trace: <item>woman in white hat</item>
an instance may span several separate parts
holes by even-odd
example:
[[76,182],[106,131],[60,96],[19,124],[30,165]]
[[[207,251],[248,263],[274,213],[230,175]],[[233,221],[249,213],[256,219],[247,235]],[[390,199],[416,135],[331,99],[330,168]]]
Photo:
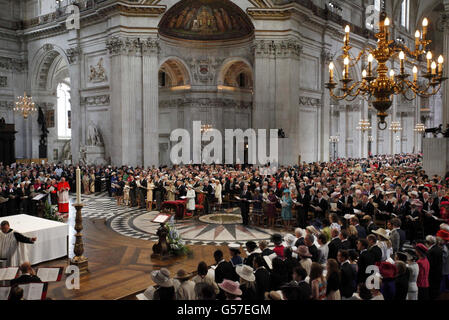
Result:
[[195,210],[195,202],[196,194],[191,184],[188,184],[187,187],[187,191],[186,196],[187,202],[186,207],[187,211],[194,212]]
[[148,300],[175,300],[175,289],[173,281],[170,277],[170,271],[165,268],[160,268],[162,269],[151,272],[151,279],[154,281],[155,285],[148,288],[144,293],[144,297]]
[[390,239],[390,237],[388,231],[382,228],[373,231],[374,234],[378,235],[378,240],[377,244],[378,246],[382,251],[382,255],[381,262],[385,261],[391,257],[393,253],[392,243]]
[[236,267],[236,273],[239,275],[240,279],[240,289],[242,292],[242,300],[256,300],[257,295],[256,290],[256,285],[255,280],[254,269],[251,267],[247,265],[240,265]]

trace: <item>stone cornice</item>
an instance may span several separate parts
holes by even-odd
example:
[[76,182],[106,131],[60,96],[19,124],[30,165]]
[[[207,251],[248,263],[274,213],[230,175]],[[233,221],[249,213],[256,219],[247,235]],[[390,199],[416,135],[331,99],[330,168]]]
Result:
[[159,54],[159,42],[157,39],[149,38],[141,42],[138,38],[134,38],[119,36],[111,36],[106,42],[106,47],[110,55],[130,55],[153,54]]
[[81,98],[81,105],[92,106],[102,106],[109,105],[110,103],[110,95],[108,94],[103,94],[105,95],[91,96]]
[[27,61],[22,59],[11,58],[7,57],[0,57],[0,69],[13,71],[18,72],[22,72],[26,70],[27,68]]
[[253,50],[255,57],[282,58],[299,58],[302,52],[302,47],[298,41],[294,39],[289,39],[285,40],[272,40],[274,41],[266,40],[254,40]]

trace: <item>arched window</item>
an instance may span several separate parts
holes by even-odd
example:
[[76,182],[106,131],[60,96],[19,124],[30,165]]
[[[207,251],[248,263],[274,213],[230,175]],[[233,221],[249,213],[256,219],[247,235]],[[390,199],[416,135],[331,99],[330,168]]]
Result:
[[408,31],[409,27],[409,23],[410,9],[410,0],[403,0],[401,4],[401,14],[400,18],[401,20],[401,26],[407,29]]
[[58,139],[71,139],[71,121],[70,116],[71,116],[70,93],[70,88],[67,84],[63,83],[59,83],[57,87],[57,121]]

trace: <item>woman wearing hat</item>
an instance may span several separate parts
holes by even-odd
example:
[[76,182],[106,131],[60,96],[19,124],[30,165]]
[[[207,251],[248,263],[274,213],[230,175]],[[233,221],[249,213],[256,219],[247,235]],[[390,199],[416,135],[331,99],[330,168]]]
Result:
[[268,226],[269,228],[273,228],[275,224],[276,210],[277,199],[274,193],[274,190],[270,188],[266,203],[265,210],[265,215],[267,216],[268,220]]
[[427,253],[428,249],[423,243],[418,243],[415,247],[415,251],[418,257],[417,265],[418,263],[419,271],[417,280],[418,294],[418,300],[429,300],[429,274],[430,266],[429,262],[427,258]]
[[284,252],[283,239],[281,235],[279,234],[273,234],[271,238],[271,240],[274,244],[275,246],[273,250],[279,258],[283,259],[284,257]]
[[373,231],[374,234],[378,235],[378,240],[377,245],[382,251],[382,256],[381,261],[385,261],[390,258],[393,253],[392,241],[391,243],[390,238],[390,237],[388,233],[385,229],[381,228],[378,229]]
[[242,291],[241,291],[239,282],[232,281],[227,279],[226,279],[221,283],[217,285],[224,291],[226,298],[226,300],[241,300]]
[[442,275],[441,292],[444,293],[448,293],[449,291],[449,232],[445,230],[442,229],[437,232],[436,237],[440,239],[441,239],[443,252],[443,262]]
[[290,229],[290,222],[292,218],[292,214],[291,210],[293,202],[291,196],[290,191],[288,188],[284,189],[283,194],[281,201],[282,210],[281,212],[281,216],[283,220],[285,229],[288,230]]
[[240,289],[242,292],[242,300],[256,300],[257,296],[256,285],[255,281],[256,279],[254,273],[254,269],[251,267],[247,265],[240,265],[236,267],[236,273],[239,275],[240,279]]
[[148,300],[175,300],[176,296],[175,295],[175,290],[173,281],[170,277],[170,271],[165,268],[160,268],[162,269],[151,272],[151,278],[155,284],[154,286],[150,286],[144,293],[145,298]]
[[307,246],[303,245],[302,245],[298,247],[296,252],[298,255],[300,265],[306,270],[308,276],[310,274],[312,262],[311,258],[312,256],[309,251]]
[[176,299],[179,300],[196,300],[195,287],[195,282],[189,279],[192,277],[185,270],[181,269],[176,273],[175,279],[179,281],[179,286],[176,292]]

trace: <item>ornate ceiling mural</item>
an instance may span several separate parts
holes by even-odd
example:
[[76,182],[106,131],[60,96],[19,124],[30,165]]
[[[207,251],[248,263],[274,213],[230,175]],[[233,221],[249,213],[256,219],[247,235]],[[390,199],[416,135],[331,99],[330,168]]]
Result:
[[247,37],[253,34],[254,28],[247,15],[236,5],[228,0],[182,0],[166,12],[159,25],[159,31],[161,35],[189,40],[199,40],[203,41],[214,40],[227,40]]

